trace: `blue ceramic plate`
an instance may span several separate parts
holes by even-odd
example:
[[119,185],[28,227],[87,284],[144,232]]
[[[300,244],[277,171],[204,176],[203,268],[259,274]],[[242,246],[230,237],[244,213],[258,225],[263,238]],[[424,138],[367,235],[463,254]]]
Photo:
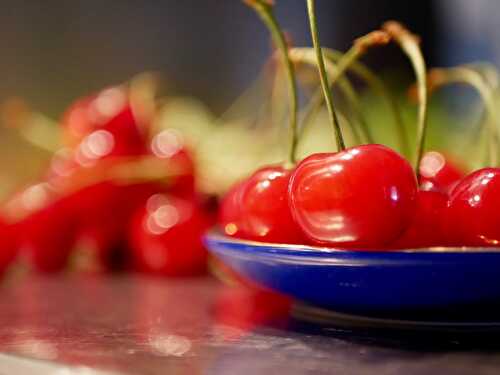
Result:
[[393,251],[350,251],[310,246],[262,243],[235,239],[213,232],[206,236],[205,241],[208,248],[213,254],[237,272],[263,286],[290,296],[301,302],[339,312],[367,316],[413,319],[476,320],[500,320],[500,248],[436,248]]

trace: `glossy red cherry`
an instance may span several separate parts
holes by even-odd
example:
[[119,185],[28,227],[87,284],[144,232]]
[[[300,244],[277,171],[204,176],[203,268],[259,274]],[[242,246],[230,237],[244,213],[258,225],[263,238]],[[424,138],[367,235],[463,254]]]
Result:
[[450,237],[454,244],[466,246],[500,246],[500,168],[483,168],[472,173],[465,177],[453,190],[451,194],[450,199],[447,222]]
[[240,196],[244,184],[247,180],[242,180],[232,186],[230,190],[226,193],[221,201],[218,216],[218,224],[221,230],[228,236],[239,237],[241,230],[241,225],[237,225],[242,219],[241,211]]
[[407,249],[446,245],[445,220],[448,201],[448,196],[444,193],[440,191],[429,191],[419,190],[417,198],[416,212],[409,227],[390,247],[392,248]]
[[288,203],[288,187],[292,171],[280,166],[268,166],[258,170],[246,180],[237,186],[236,190],[229,193],[229,197],[223,204],[220,224],[226,234],[240,238],[264,242],[283,243],[302,243],[305,239],[293,218]]
[[409,163],[393,150],[381,145],[364,145],[335,153],[314,154],[303,160],[292,174],[289,190],[290,206],[295,219],[305,234],[315,243],[333,246],[355,248],[379,248],[387,245],[399,237],[409,226],[415,211],[417,191],[416,178]]
[[202,242],[202,236],[211,224],[210,218],[192,201],[183,200],[162,194],[156,194],[149,198],[146,205],[138,210],[132,221],[129,237],[129,242],[131,249],[135,268],[143,272],[169,276],[179,276],[199,274],[206,270],[207,254]]
[[420,185],[423,190],[438,190],[449,193],[453,188],[465,175],[463,168],[439,152],[431,151],[424,154],[419,164],[420,180]]

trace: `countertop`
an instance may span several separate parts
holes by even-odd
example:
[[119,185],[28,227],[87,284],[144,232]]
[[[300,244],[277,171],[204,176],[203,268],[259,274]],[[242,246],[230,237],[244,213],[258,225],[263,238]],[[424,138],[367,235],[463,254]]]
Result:
[[137,374],[354,374],[500,374],[500,344],[483,346],[481,340],[465,346],[460,340],[448,339],[439,343],[434,335],[427,334],[417,338],[379,337],[328,326],[303,323],[290,316],[290,300],[269,293],[238,287],[229,287],[210,277],[171,279],[153,278],[125,275],[106,276],[92,275],[62,275],[47,277],[26,277],[2,286],[0,308],[0,374],[54,374],[58,375]]

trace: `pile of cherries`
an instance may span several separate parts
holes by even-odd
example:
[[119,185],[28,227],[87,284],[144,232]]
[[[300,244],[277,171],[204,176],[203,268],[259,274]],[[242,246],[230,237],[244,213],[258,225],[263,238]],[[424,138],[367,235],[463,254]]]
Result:
[[[179,132],[173,129],[153,130],[154,104],[137,99],[128,85],[111,87],[76,101],[63,116],[59,130],[64,148],[54,153],[51,163],[37,182],[20,190],[7,199],[0,208],[0,270],[5,270],[14,259],[20,259],[37,271],[56,272],[73,265],[78,268],[106,270],[128,269],[164,275],[190,275],[203,273],[207,266],[207,254],[201,236],[217,221],[224,234],[237,238],[270,243],[303,244],[357,250],[396,250],[439,246],[496,247],[500,246],[500,168],[493,164],[468,174],[450,159],[435,151],[424,153],[414,169],[399,152],[383,145],[371,143],[346,148],[336,116],[315,24],[314,0],[307,0],[317,66],[327,109],[336,133],[338,152],[313,154],[296,163],[295,157],[298,140],[296,82],[287,42],[272,13],[272,2],[265,0],[244,0],[254,8],[269,27],[286,72],[290,103],[290,152],[288,162],[260,168],[247,178],[235,184],[222,200],[217,215],[210,199],[197,190],[195,163]],[[416,155],[420,155],[425,136],[426,84],[422,80],[426,74],[418,48],[418,40],[399,24],[389,23],[384,30],[377,31],[378,40],[396,40],[412,60],[417,76],[419,100],[419,136]],[[362,50],[346,53],[337,66],[346,68],[366,47],[366,37],[360,45]],[[493,141],[499,137],[490,129]]]
[[123,85],[108,88],[90,96],[77,100],[62,117],[60,132],[64,148],[55,153],[48,168],[38,182],[18,191],[3,204],[1,229],[0,264],[3,269],[17,256],[34,269],[47,272],[55,272],[70,266],[93,270],[131,269],[165,275],[189,275],[203,272],[206,267],[207,254],[202,244],[201,236],[215,221],[206,199],[195,190],[195,167],[193,159],[184,144],[182,135],[170,128],[152,134],[152,115],[140,101],[133,102],[130,87]]
[[384,250],[441,246],[500,246],[500,169],[492,167],[477,170],[468,175],[438,152],[427,152],[420,163],[419,180],[408,162],[394,150],[378,144],[369,144],[346,149],[340,152],[312,154],[292,168],[277,165],[261,168],[248,178],[235,185],[222,201],[219,218],[219,224],[226,235],[249,240],[275,243],[308,244],[349,249],[369,249]]
[[[290,162],[261,168],[232,188],[222,201],[219,216],[219,226],[226,235],[248,240],[273,243],[306,244],[344,249],[367,250],[387,250],[420,248],[438,246],[500,246],[500,169],[494,165],[466,174],[464,170],[438,152],[428,152],[420,159],[416,172],[404,157],[391,148],[378,144],[365,144],[348,148],[340,147],[338,152],[312,154],[297,163]],[[419,57],[415,58],[415,51],[418,47],[418,39],[396,22],[390,22],[384,25],[388,35],[398,41],[425,75],[425,67],[419,66]],[[264,0],[247,1],[270,19],[271,5]],[[314,0],[308,0],[313,43],[318,40],[314,25]],[[323,78],[320,47],[316,48],[319,76]],[[325,104],[333,106],[330,98],[325,92]],[[426,93],[424,84],[419,87],[424,98]],[[425,115],[420,121],[425,127]],[[407,48],[407,43],[413,43],[412,48]],[[287,58],[285,50],[282,61]]]

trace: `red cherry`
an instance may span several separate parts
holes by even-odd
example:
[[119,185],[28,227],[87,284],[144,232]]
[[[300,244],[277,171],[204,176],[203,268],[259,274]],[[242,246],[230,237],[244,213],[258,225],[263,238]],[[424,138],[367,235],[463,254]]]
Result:
[[431,151],[424,154],[419,164],[420,182],[422,189],[427,190],[440,190],[448,194],[453,188],[465,175],[463,168],[439,152]]
[[30,263],[36,270],[43,272],[56,272],[61,270],[66,266],[71,251],[75,245],[76,235],[76,224],[75,216],[65,198],[61,198],[36,211],[17,224],[22,237],[20,240],[20,244]]
[[128,99],[128,92],[120,87],[112,87],[101,91],[95,95],[78,100],[70,107],[63,117],[62,123],[63,129],[63,138],[65,145],[72,148],[83,143],[83,156],[92,158],[96,154],[107,153],[98,157],[109,156],[123,156],[138,155],[146,153],[146,136],[133,111]]
[[307,236],[315,243],[353,248],[379,248],[387,245],[399,237],[409,226],[415,211],[417,191],[416,178],[409,163],[393,150],[381,145],[363,145],[335,153],[314,154],[303,160],[292,174],[290,185],[290,207],[297,222]]
[[[131,216],[148,197],[159,192],[168,192],[187,199],[192,199],[195,193],[194,180],[194,162],[186,149],[179,134],[173,131],[167,130],[156,135],[151,142],[151,155],[143,157],[161,161],[155,168],[170,169],[179,176],[173,176],[170,184],[161,184],[155,181],[119,183],[106,177],[113,168],[139,159],[116,156],[109,158],[114,146],[113,138],[102,130],[98,130],[85,137],[75,150],[57,153],[46,177],[55,184],[70,185],[72,180],[79,180],[78,174],[82,174],[88,178],[94,174],[103,181],[84,187],[68,196],[75,213],[79,218],[78,238],[84,240],[85,248],[90,250],[92,264],[109,269],[119,265],[119,261],[127,258],[124,244],[124,236]],[[168,171],[161,170],[160,174]]]
[[[220,224],[226,234],[257,241],[279,243],[302,243],[304,239],[301,231],[293,219],[288,203],[288,187],[291,175],[291,171],[281,166],[268,166],[258,170],[244,182],[240,184],[236,190],[230,193],[229,199],[225,201]],[[234,215],[231,214],[231,205]]]
[[399,249],[412,248],[418,248],[436,246],[442,246],[446,245],[446,239],[444,224],[448,200],[448,196],[440,191],[430,191],[418,190],[416,211],[411,224],[401,237],[396,240],[390,247]]
[[3,274],[6,269],[13,261],[17,254],[18,241],[17,236],[17,231],[15,226],[6,222],[2,219],[0,219],[0,274]]
[[241,225],[238,224],[242,219],[242,209],[240,196],[243,189],[243,186],[247,180],[242,180],[232,186],[230,190],[225,194],[221,202],[218,217],[218,223],[223,232],[227,235],[239,238],[241,235]]
[[78,238],[84,241],[93,256],[92,260],[97,262],[97,266],[106,269],[114,269],[123,267],[127,257],[125,242],[127,229],[132,216],[136,209],[152,194],[159,190],[155,185],[146,183],[129,185],[117,185],[109,181],[105,181],[84,188],[72,194],[70,198],[73,210],[78,217]]
[[468,246],[500,246],[500,240],[500,168],[483,168],[472,173],[467,176],[455,187],[451,193],[447,220],[449,234],[453,243]]
[[211,226],[211,221],[203,211],[192,201],[183,200],[162,194],[156,194],[149,198],[146,205],[138,210],[132,221],[129,238],[135,268],[143,272],[171,276],[175,276],[199,274],[206,270],[207,253],[202,243],[202,235]]

